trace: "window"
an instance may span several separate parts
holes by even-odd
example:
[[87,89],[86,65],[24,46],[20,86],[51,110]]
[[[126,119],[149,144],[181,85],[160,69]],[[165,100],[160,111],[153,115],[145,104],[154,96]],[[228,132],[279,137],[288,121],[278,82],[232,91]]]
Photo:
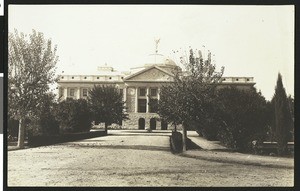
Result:
[[87,97],[88,94],[88,90],[87,89],[83,89],[83,97]]
[[63,75],[61,78],[62,79],[64,79]]
[[87,79],[87,77],[84,77],[84,79]]
[[74,96],[75,94],[75,89],[70,89],[70,96]]
[[123,89],[119,89],[119,93],[123,96]]
[[71,78],[74,79],[74,77]]
[[96,78],[99,79],[99,77]]
[[236,82],[237,81],[240,79],[236,78]]
[[150,89],[150,95],[155,97],[156,95],[157,97],[157,89]]
[[142,113],[146,113],[146,99],[138,99],[138,112]]
[[60,96],[64,96],[64,89],[62,88],[60,88]]
[[247,81],[249,81],[249,78],[247,78]]
[[112,77],[109,77],[109,79],[112,79]]
[[139,91],[139,96],[146,96],[146,89],[144,88],[140,88]]
[[149,102],[149,106],[148,104],[149,108],[149,112],[152,113],[156,113],[158,110],[158,99],[150,99]]

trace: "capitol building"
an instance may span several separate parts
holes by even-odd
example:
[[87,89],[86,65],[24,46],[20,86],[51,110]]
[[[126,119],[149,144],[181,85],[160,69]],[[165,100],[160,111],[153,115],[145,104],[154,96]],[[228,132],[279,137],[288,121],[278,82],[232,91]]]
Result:
[[[150,107],[149,103],[150,99],[159,101],[160,97],[160,89],[164,83],[172,82],[173,72],[176,71],[181,71],[181,68],[171,59],[161,54],[157,53],[149,55],[145,63],[139,67],[130,68],[128,72],[119,72],[114,70],[113,67],[107,65],[98,67],[94,72],[95,73],[76,75],[70,75],[63,74],[59,76],[58,87],[58,94],[61,101],[67,98],[80,99],[80,98],[87,99],[89,92],[95,85],[115,85],[123,96],[129,119],[122,122],[122,128],[129,129],[159,129],[164,130],[173,128],[171,125],[160,119],[158,114]],[[253,81],[253,77],[222,77],[222,81],[221,86],[235,85],[238,88],[250,88],[256,83]]]

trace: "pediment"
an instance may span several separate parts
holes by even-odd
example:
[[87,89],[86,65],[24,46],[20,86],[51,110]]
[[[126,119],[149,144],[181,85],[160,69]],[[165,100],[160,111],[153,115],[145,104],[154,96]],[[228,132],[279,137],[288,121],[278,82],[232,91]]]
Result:
[[148,81],[155,82],[159,82],[172,81],[173,77],[173,75],[166,71],[158,67],[149,67],[151,68],[147,68],[141,71],[131,75],[126,78],[125,81],[141,81],[150,82]]

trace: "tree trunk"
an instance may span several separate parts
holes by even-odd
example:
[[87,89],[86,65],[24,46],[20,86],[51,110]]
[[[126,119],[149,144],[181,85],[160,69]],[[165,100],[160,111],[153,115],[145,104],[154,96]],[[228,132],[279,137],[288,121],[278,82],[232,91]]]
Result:
[[278,150],[278,155],[281,156],[286,154],[287,148],[286,146],[280,146],[282,145],[278,146],[277,152]]
[[23,147],[24,149],[25,132],[25,120],[23,119],[19,119],[19,126],[18,139],[18,143],[17,147],[22,149]]
[[105,124],[105,133],[107,134],[108,123],[106,121]]
[[279,157],[280,156],[285,155],[287,152],[287,139],[281,140],[280,138],[277,143],[278,148],[277,149]]
[[182,128],[183,129],[182,138],[183,151],[184,153],[187,149],[186,150],[187,138],[187,132],[185,123],[183,123]]

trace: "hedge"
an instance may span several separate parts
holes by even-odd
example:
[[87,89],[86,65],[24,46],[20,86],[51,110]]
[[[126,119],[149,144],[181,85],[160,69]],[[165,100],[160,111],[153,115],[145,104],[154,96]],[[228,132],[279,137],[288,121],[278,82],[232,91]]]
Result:
[[28,137],[28,145],[31,146],[43,146],[55,144],[60,143],[73,141],[91,138],[102,136],[106,136],[107,134],[107,132],[103,131],[91,131],[93,132],[77,133],[72,133],[57,135],[42,135],[32,136]]

